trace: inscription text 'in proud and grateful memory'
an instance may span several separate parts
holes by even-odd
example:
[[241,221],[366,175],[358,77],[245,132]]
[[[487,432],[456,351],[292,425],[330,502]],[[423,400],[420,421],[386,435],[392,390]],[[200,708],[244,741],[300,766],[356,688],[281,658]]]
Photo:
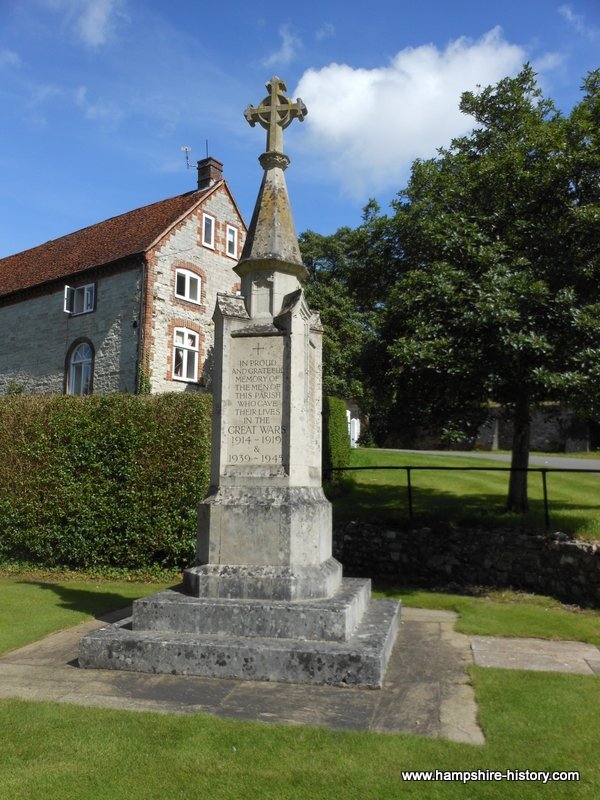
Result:
[[283,359],[283,337],[241,338],[232,339],[231,360],[230,403],[227,424],[227,463],[231,465],[281,465],[284,439],[286,431],[282,423]]

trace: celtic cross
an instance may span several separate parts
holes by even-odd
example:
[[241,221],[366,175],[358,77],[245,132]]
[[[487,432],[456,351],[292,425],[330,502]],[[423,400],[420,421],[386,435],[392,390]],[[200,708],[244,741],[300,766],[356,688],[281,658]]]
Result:
[[275,75],[266,85],[269,94],[256,108],[249,104],[244,113],[245,118],[253,128],[257,122],[267,130],[267,145],[266,152],[283,153],[283,130],[290,125],[294,118],[298,118],[302,122],[307,113],[307,108],[299,97],[295,103],[291,102],[284,94],[287,88],[284,82]]

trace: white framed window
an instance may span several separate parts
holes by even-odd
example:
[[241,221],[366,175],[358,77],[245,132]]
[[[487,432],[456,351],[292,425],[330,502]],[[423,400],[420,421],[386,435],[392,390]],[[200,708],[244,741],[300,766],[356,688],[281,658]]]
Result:
[[202,229],[202,244],[213,249],[215,246],[214,242],[215,240],[215,218],[207,214],[203,214]]
[[199,336],[197,333],[186,328],[175,328],[173,335],[173,379],[191,382],[197,382],[198,375]]
[[67,393],[71,395],[86,395],[91,393],[93,369],[93,350],[89,343],[83,342],[74,349],[69,360],[67,382]]
[[175,292],[175,296],[193,303],[201,304],[201,278],[195,274],[188,270],[182,269],[176,269]]
[[73,287],[65,286],[64,293],[64,311],[72,316],[92,312],[95,310],[95,284],[88,284],[80,287]]
[[238,246],[238,233],[237,229],[230,225],[226,225],[226,255],[232,258],[237,258]]

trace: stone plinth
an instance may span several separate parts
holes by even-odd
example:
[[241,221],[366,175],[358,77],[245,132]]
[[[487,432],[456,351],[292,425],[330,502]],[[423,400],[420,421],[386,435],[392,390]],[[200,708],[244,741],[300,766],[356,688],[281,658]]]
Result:
[[335,684],[376,688],[381,686],[399,622],[399,605],[393,601],[380,601],[369,604],[369,581],[346,579],[338,593],[326,601],[305,601],[297,605],[282,601],[209,601],[173,592],[163,592],[135,603],[133,618],[89,634],[81,640],[79,662],[82,667],[148,672],[161,672],[236,679],[318,684]]
[[346,641],[351,638],[370,601],[370,581],[366,579],[345,579],[340,589],[327,599],[295,602],[292,606],[289,602],[272,600],[198,598],[185,592],[167,590],[135,602],[133,610],[132,630],[163,630],[224,636],[281,638],[320,641]]
[[209,494],[201,507],[199,518],[198,559],[200,563],[221,564],[235,564],[239,560],[241,540],[244,548],[244,565],[292,566],[304,567],[324,563],[331,555],[331,507],[320,487],[256,487],[253,491],[247,487],[220,487]]
[[184,587],[189,594],[196,597],[227,599],[235,598],[244,599],[279,600],[297,601],[304,599],[330,598],[339,588],[342,578],[342,567],[335,559],[330,558],[317,565],[276,566],[272,565],[261,566],[228,564],[220,565],[209,564],[191,568],[184,571]]

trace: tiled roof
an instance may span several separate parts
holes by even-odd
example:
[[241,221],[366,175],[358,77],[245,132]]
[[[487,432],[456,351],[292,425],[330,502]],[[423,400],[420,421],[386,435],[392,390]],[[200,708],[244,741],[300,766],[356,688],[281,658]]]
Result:
[[50,281],[65,278],[95,266],[100,266],[146,251],[158,237],[197,203],[208,192],[196,190],[143,207],[109,219],[26,251],[0,259],[0,296],[6,295]]

